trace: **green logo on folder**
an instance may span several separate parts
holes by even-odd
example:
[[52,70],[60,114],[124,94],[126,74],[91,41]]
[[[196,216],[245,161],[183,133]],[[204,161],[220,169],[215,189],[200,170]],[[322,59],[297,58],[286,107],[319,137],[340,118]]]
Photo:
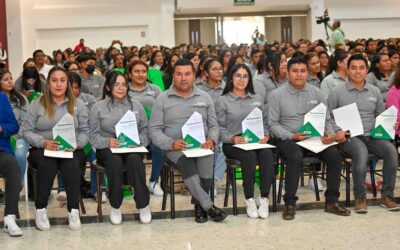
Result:
[[185,138],[182,140],[185,141],[187,144],[187,149],[199,148],[201,145],[201,143],[188,134],[187,134]]
[[246,129],[242,135],[242,137],[248,138],[247,139],[247,143],[256,143],[260,141],[260,138],[254,134],[251,130],[247,129]]
[[138,146],[138,143],[137,143],[123,133],[120,133],[120,134],[117,139],[119,140],[120,144],[119,148],[125,148],[129,146]]
[[66,149],[73,149],[75,148],[71,145],[60,136],[58,136],[55,138],[55,142],[56,141],[60,143],[58,147],[58,151],[64,151]]
[[391,137],[386,131],[383,127],[384,126],[380,125],[374,129],[370,132],[371,136],[376,139],[385,139],[389,140],[393,139]]
[[310,122],[308,122],[302,126],[299,130],[300,133],[302,133],[306,136],[318,137],[322,136],[314,127]]

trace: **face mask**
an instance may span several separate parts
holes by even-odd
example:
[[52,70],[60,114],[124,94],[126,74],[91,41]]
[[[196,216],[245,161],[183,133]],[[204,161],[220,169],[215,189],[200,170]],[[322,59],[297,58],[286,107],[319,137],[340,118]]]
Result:
[[87,65],[86,70],[87,73],[92,74],[94,72],[95,68],[95,66],[93,65]]

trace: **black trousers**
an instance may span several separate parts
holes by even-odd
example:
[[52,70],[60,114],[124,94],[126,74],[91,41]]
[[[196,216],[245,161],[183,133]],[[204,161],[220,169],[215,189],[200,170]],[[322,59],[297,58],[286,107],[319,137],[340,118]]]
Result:
[[262,197],[268,197],[270,190],[272,182],[274,179],[274,161],[273,154],[271,149],[263,149],[247,151],[235,147],[231,144],[223,144],[223,151],[226,157],[229,158],[239,160],[241,163],[241,167],[243,179],[243,187],[246,200],[254,197],[255,176],[257,161],[259,165],[260,179],[260,192]]
[[20,168],[17,161],[13,155],[2,151],[0,151],[0,173],[5,180],[5,205],[4,216],[11,215],[16,215],[19,219],[19,213],[18,206],[20,187]]
[[123,200],[123,182],[125,169],[127,174],[127,184],[132,186],[134,190],[134,198],[137,209],[144,208],[149,205],[150,194],[146,184],[146,179],[145,166],[143,162],[144,154],[135,153],[117,154],[113,154],[110,149],[97,149],[96,154],[97,158],[102,166],[104,166],[108,180],[109,198],[110,203],[113,208],[120,208]]
[[58,170],[61,172],[63,179],[67,196],[67,207],[69,212],[72,209],[79,209],[80,181],[81,181],[80,174],[80,163],[85,157],[84,151],[80,149],[75,151],[72,159],[53,158],[44,156],[44,148],[31,148],[28,159],[31,164],[37,169],[37,197],[35,203],[36,208],[39,209],[46,208],[48,204],[48,199],[52,189],[54,180]]
[[[282,155],[286,162],[285,183],[285,192],[284,199],[286,206],[295,205],[298,198],[296,195],[298,187],[301,170],[303,166],[303,158],[304,154],[313,154],[313,153],[300,147],[295,141],[289,140],[276,140],[275,143],[278,148],[279,154]],[[328,204],[332,204],[337,203],[340,195],[339,191],[342,163],[342,158],[336,146],[332,146],[315,155],[327,164],[327,172],[326,176],[327,184],[327,188],[325,192],[325,202]]]

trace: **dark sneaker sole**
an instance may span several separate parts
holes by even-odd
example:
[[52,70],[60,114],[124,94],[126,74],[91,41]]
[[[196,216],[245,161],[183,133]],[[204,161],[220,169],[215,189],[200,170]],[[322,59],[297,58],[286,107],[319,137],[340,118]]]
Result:
[[224,216],[213,218],[212,218],[214,222],[221,222],[226,219],[226,218],[228,215],[229,214],[224,214]]
[[360,210],[355,210],[355,213],[360,214],[364,214],[368,213],[367,209],[358,209]]
[[400,211],[400,207],[398,207],[398,206],[393,208],[389,208],[383,204],[381,204],[379,205],[389,211]]

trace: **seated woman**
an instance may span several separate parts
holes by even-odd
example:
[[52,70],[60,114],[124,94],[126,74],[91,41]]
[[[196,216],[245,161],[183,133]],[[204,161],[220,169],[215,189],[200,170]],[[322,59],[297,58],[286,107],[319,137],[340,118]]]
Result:
[[[15,90],[13,80],[11,74],[8,70],[0,70],[0,91],[6,94],[12,107],[15,117],[17,120],[20,127],[21,125],[23,116],[25,115],[27,110],[28,102],[27,98]],[[13,140],[15,140],[15,156],[20,167],[21,168],[20,183],[22,185],[26,168],[26,158],[28,149],[28,145],[22,137],[22,133],[20,130],[18,134],[14,135]]]
[[[271,184],[274,178],[274,174],[273,155],[271,149],[267,149],[251,150],[247,151],[234,147],[235,144],[242,144],[247,142],[246,138],[242,134],[242,122],[255,108],[259,108],[263,113],[264,137],[258,143],[266,143],[269,139],[269,133],[267,125],[266,113],[263,108],[264,101],[259,95],[255,94],[250,70],[245,64],[236,64],[232,69],[228,76],[225,89],[219,98],[216,103],[216,110],[218,121],[220,128],[220,139],[223,143],[223,151],[227,158],[236,159],[241,162],[241,168],[243,176],[243,186],[246,202],[246,209],[248,217],[253,218],[267,218],[269,213],[268,206],[268,197],[270,190]],[[254,199],[255,174],[257,162],[259,166],[260,176],[260,196]]]
[[141,145],[145,146],[149,145],[148,128],[147,130],[148,122],[143,107],[139,102],[130,100],[128,93],[129,84],[122,73],[115,71],[111,71],[106,74],[106,79],[103,91],[103,99],[95,104],[90,113],[90,133],[91,137],[90,142],[92,147],[96,148],[96,154],[98,161],[105,169],[108,178],[109,198],[111,206],[110,218],[112,225],[121,224],[122,218],[120,206],[123,200],[123,178],[124,172],[126,169],[128,185],[134,187],[134,199],[139,210],[141,223],[151,223],[151,215],[149,207],[149,191],[146,184],[145,166],[143,162],[144,155],[140,153],[130,153],[118,154],[112,153],[111,148],[118,148],[121,142],[116,137],[116,133],[115,126],[128,111],[134,112]]
[[[148,70],[149,68],[147,64],[138,60],[131,63],[127,68],[127,73],[130,79],[130,85],[129,89],[128,94],[132,101],[134,100],[139,102],[144,108],[148,119],[150,119],[151,112],[155,101],[157,97],[162,93],[159,87],[148,82],[147,79]],[[154,195],[159,197],[163,196],[163,191],[158,184],[158,180],[160,173],[162,165],[162,150],[153,144],[149,144],[152,151],[152,167],[151,174],[148,186],[150,193]]]
[[16,160],[13,155],[10,144],[10,136],[17,133],[19,129],[19,126],[7,97],[4,93],[0,93],[0,173],[6,181],[5,194],[7,198],[6,200],[4,212],[4,231],[11,236],[20,236],[24,233],[18,226],[15,221],[19,214],[18,205],[20,186],[20,169]]
[[[55,67],[50,70],[45,90],[42,96],[30,104],[26,116],[24,116],[22,126],[23,132],[23,137],[32,147],[28,159],[33,166],[37,168],[37,195],[35,203],[36,208],[35,215],[35,222],[38,229],[44,231],[49,230],[50,226],[47,214],[48,199],[52,188],[53,182],[58,170],[60,171],[63,178],[67,196],[67,206],[69,214],[69,228],[72,230],[79,230],[81,226],[79,215],[80,173],[80,163],[86,158],[82,148],[89,141],[88,109],[83,102],[75,98],[68,80],[68,75],[66,69],[59,67]],[[44,156],[44,150],[54,151],[59,149],[59,142],[53,138],[53,128],[67,113],[73,116],[76,141],[77,148],[69,150],[73,152],[73,158],[55,158]]]
[[29,66],[23,69],[22,76],[18,78],[15,82],[15,90],[21,93],[27,97],[30,101],[30,102],[37,97],[37,93],[40,93],[44,91],[46,85],[45,81],[41,81],[39,73],[35,66]]

